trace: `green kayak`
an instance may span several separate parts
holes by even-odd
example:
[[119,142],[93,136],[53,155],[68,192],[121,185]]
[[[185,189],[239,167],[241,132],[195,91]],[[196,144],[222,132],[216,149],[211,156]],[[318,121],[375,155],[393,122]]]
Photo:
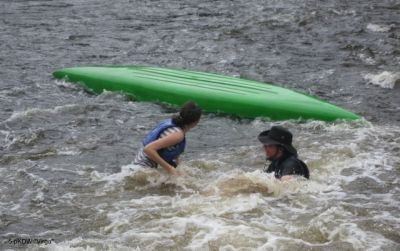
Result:
[[84,67],[66,68],[58,70],[53,73],[55,78],[62,79],[76,83],[97,94],[104,90],[121,92],[133,96],[136,100],[161,102],[179,106],[189,100],[195,101],[207,112],[215,112],[235,115],[246,118],[267,117],[273,120],[302,119],[311,119],[327,121],[333,121],[338,119],[353,120],[360,118],[355,114],[314,97],[270,84],[214,74],[183,70],[141,66],[97,66],[93,67]]

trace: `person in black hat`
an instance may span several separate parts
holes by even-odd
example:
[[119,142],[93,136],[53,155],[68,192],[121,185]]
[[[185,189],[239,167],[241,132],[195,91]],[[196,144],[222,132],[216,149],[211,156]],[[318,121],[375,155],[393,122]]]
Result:
[[297,153],[296,149],[292,145],[292,133],[285,128],[280,126],[272,126],[270,130],[262,131],[258,136],[258,140],[263,144],[267,160],[272,161],[268,168],[264,171],[268,173],[275,172],[275,177],[281,180],[286,180],[290,179],[294,175],[303,176],[309,180],[309,171],[307,166],[304,162],[297,158]]

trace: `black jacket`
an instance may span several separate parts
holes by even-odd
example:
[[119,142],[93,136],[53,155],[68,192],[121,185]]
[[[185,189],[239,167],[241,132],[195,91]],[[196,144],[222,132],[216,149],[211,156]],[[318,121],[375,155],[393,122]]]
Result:
[[293,155],[287,155],[277,160],[272,161],[267,170],[264,170],[268,173],[274,172],[275,173],[275,177],[279,179],[283,176],[288,175],[298,175],[303,176],[308,179],[309,179],[309,171],[307,165],[302,161],[295,156]]

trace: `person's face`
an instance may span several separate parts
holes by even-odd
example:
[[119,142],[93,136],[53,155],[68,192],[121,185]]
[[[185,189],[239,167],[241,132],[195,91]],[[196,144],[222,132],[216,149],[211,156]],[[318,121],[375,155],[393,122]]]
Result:
[[269,160],[273,160],[280,156],[280,148],[276,145],[263,145],[264,150],[267,158]]

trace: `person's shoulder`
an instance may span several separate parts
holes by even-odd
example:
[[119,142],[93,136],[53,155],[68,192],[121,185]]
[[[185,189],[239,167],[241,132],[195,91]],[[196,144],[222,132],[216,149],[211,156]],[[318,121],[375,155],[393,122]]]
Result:
[[291,156],[286,159],[286,160],[282,162],[282,166],[283,168],[288,170],[292,170],[295,174],[305,176],[308,180],[309,176],[309,171],[307,166],[303,161],[299,159],[295,156]]
[[183,130],[179,127],[170,127],[172,128],[167,128],[169,129],[165,131],[163,137],[178,138],[176,139],[183,140],[185,138],[185,134]]
[[175,132],[183,132],[182,128],[181,128],[177,126],[172,126],[168,128],[167,127],[167,131],[172,133]]
[[292,155],[288,157],[283,161],[281,162],[281,166],[282,168],[299,169],[307,168],[307,165],[302,161],[295,156],[293,155]]
[[177,134],[184,135],[184,133],[182,129],[180,127],[176,126],[172,126],[167,128],[161,133],[161,137],[170,136],[168,135],[173,135]]
[[300,165],[299,161],[300,161],[296,156],[292,155],[291,155],[286,158],[286,159],[282,161],[281,165],[286,166],[293,166]]

